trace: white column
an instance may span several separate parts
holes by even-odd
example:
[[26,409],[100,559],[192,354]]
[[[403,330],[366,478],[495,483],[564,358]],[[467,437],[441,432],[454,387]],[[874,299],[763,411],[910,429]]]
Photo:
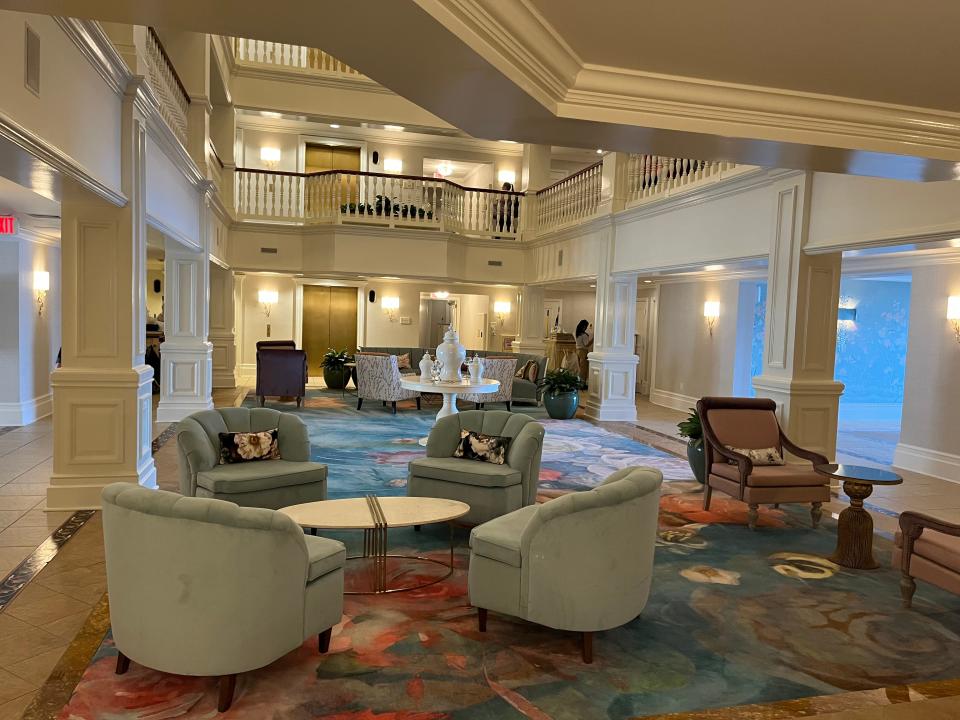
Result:
[[520,291],[519,298],[517,339],[513,344],[513,351],[519,353],[543,355],[546,348],[544,333],[544,292],[542,288],[535,286],[523,286]]
[[518,188],[525,192],[534,193],[551,184],[551,146],[545,145],[525,144],[523,148],[521,182]]
[[758,396],[775,399],[781,424],[788,437],[798,445],[833,458],[836,450],[838,403],[844,386],[834,376],[841,263],[841,253],[810,255],[803,252],[806,236],[810,194],[810,178],[808,174],[801,177],[788,179],[774,187],[775,217],[771,241],[763,373],[752,380]]
[[164,341],[160,346],[161,358],[160,399],[157,410],[157,421],[162,422],[176,422],[195,412],[212,408],[212,345],[208,340],[209,318],[209,209],[205,198],[201,204],[201,227],[200,250],[189,249],[168,238],[165,251],[165,270],[166,286],[164,314]]
[[54,458],[46,508],[53,510],[99,508],[101,488],[113,482],[126,482],[156,488],[156,472],[151,452],[152,434],[152,369],[144,363],[146,306],[145,137],[144,120],[133,103],[141,79],[133,81],[123,104],[121,134],[122,188],[129,202],[121,209],[71,183],[65,187],[62,205],[62,367],[51,373],[54,402]]
[[234,296],[234,272],[211,262],[210,269],[210,330],[209,337],[212,348],[212,388],[236,388],[236,346]]
[[632,421],[636,419],[636,370],[638,359],[634,353],[636,316],[637,280],[636,275],[622,276],[611,275],[613,257],[613,239],[611,230],[606,230],[607,237],[596,244],[600,253],[597,280],[594,350],[588,354],[589,366],[588,388],[585,406],[586,416],[598,420]]
[[627,188],[627,169],[629,154],[612,152],[604,155],[602,169],[600,207],[597,214],[610,214],[623,210],[626,204]]

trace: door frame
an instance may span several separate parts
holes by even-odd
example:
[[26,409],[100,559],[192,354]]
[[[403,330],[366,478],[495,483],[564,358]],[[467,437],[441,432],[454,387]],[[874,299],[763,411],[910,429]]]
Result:
[[368,154],[366,141],[306,134],[298,134],[297,156],[296,160],[298,172],[303,173],[305,165],[305,152],[307,144],[318,144],[342,147],[358,147],[360,151],[360,171],[365,173],[368,169]]
[[294,341],[298,347],[303,347],[303,289],[305,285],[335,287],[354,287],[357,291],[357,342],[359,348],[365,344],[365,335],[363,331],[365,327],[366,305],[364,299],[366,283],[362,282],[320,278],[311,278],[299,277],[294,279],[295,284],[294,301]]

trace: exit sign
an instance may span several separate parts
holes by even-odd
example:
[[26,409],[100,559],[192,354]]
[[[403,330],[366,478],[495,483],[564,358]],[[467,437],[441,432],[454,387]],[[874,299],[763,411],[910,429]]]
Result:
[[0,235],[16,235],[16,218],[12,216],[0,216]]

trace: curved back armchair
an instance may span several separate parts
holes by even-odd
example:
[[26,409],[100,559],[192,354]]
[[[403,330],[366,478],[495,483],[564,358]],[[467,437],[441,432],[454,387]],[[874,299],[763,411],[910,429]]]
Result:
[[[819,524],[822,503],[830,500],[829,479],[815,472],[813,467],[829,462],[824,455],[798,447],[785,436],[777,420],[775,401],[766,398],[704,397],[697,402],[697,409],[703,429],[705,462],[707,474],[704,492],[704,509],[709,509],[713,490],[717,489],[748,504],[748,524],[751,530],[756,528],[760,504],[811,503],[811,517],[814,528]],[[785,450],[798,457],[809,461],[810,465],[758,465],[747,456],[730,448],[745,450],[777,449],[782,459]]]
[[407,390],[401,386],[401,375],[398,365],[398,356],[384,353],[358,352],[355,356],[357,373],[358,411],[364,400],[378,400],[385,403],[390,402],[392,406],[392,413],[396,413],[396,402],[416,398],[418,410],[420,406],[420,395],[419,391]]
[[511,357],[489,356],[484,359],[484,378],[498,380],[500,385],[496,392],[487,394],[473,393],[465,393],[457,396],[462,400],[472,402],[481,407],[487,403],[502,402],[506,404],[506,410],[511,410],[514,376],[517,364],[516,356]]
[[480,609],[481,631],[485,630],[487,609],[513,615],[556,629],[583,632],[585,662],[591,662],[592,632],[606,630],[625,624],[640,614],[649,597],[658,524],[659,499],[662,476],[656,468],[632,467],[613,472],[597,489],[570,493],[536,506],[526,507],[473,529],[472,533],[469,585],[470,603]]
[[[438,419],[428,436],[426,457],[410,461],[407,490],[409,496],[440,497],[464,501],[472,507],[464,518],[464,522],[477,524],[536,502],[544,433],[544,427],[528,415],[499,410],[494,411],[469,410]],[[504,464],[500,465],[452,457],[460,441],[462,429],[489,435],[511,438]]]
[[308,378],[308,363],[305,351],[296,349],[293,341],[259,341],[257,345],[256,360],[256,386],[255,393],[259,400],[260,407],[264,406],[266,397],[295,397],[298,408],[301,404],[305,395]]
[[169,492],[148,490],[125,482],[108,485],[102,492],[104,542],[112,634],[119,653],[117,672],[125,672],[131,660],[158,671],[184,675],[221,677],[221,711],[229,706],[236,674],[262,667],[303,644],[304,639],[321,632],[320,648],[324,652],[330,630],[342,616],[344,546],[335,540],[309,537],[290,518],[272,510],[244,508],[218,500],[187,498]]

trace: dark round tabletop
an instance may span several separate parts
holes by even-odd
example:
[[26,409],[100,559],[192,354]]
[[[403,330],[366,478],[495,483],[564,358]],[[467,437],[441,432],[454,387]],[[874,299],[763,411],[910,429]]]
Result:
[[903,478],[893,472],[877,468],[847,464],[824,464],[815,466],[815,471],[821,474],[842,480],[872,484],[893,485],[903,483]]

